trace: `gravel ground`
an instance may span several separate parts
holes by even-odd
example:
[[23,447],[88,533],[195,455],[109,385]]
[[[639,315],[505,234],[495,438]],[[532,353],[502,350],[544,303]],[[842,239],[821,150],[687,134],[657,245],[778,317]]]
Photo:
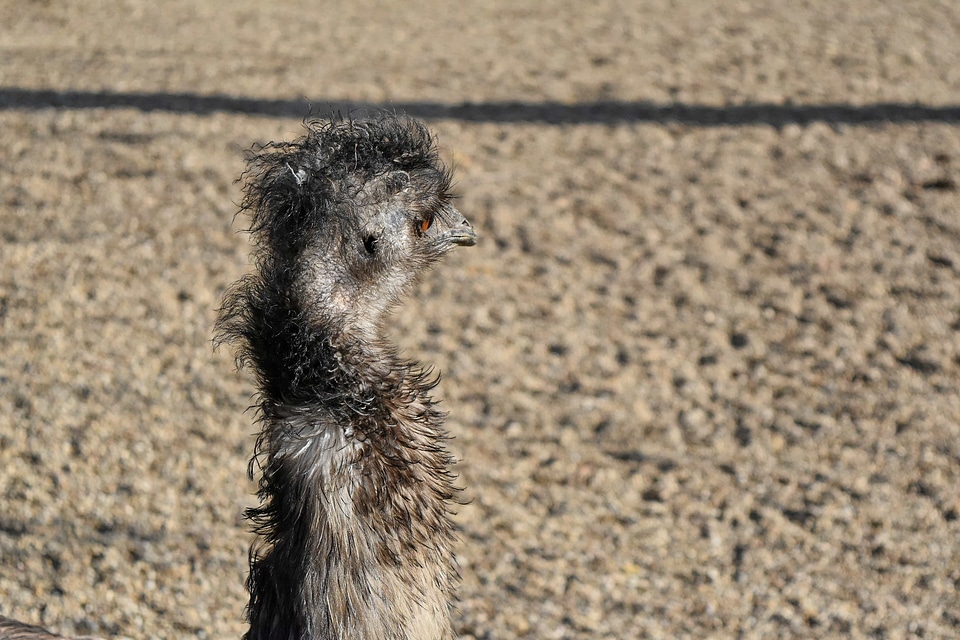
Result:
[[114,4],[1,1],[0,10],[0,427],[0,613],[67,632],[143,638],[240,637],[249,533],[241,511],[255,500],[245,470],[253,442],[250,376],[234,372],[231,353],[211,350],[211,328],[222,290],[248,269],[246,241],[234,220],[244,150],[257,141],[293,138],[306,111],[361,106],[402,109],[427,119],[457,173],[461,207],[483,238],[478,247],[453,253],[396,315],[393,333],[408,353],[444,371],[440,386],[469,503],[460,509],[462,586],[456,626],[463,638],[960,638],[960,39],[960,9],[955,2],[618,2],[421,3],[422,9],[361,1],[321,7],[298,0],[273,6],[253,0]]

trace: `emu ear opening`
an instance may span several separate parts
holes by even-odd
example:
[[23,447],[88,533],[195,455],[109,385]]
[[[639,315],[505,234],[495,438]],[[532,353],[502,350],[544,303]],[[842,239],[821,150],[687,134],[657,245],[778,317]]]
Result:
[[388,196],[392,196],[401,192],[410,183],[410,176],[406,171],[398,170],[399,171],[394,171],[385,176],[384,182],[384,186]]
[[376,235],[369,233],[364,236],[363,245],[366,252],[369,256],[373,256],[377,251],[378,239]]

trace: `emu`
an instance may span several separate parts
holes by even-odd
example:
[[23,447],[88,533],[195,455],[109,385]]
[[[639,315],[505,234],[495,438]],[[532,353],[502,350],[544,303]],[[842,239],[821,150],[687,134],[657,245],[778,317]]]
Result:
[[[403,358],[382,332],[386,317],[414,281],[453,247],[475,245],[478,236],[453,204],[450,174],[439,159],[434,138],[420,122],[402,116],[384,113],[367,120],[334,119],[308,122],[306,135],[293,142],[272,143],[253,149],[245,175],[245,194],[240,208],[250,216],[255,268],[226,292],[218,317],[215,341],[236,346],[238,367],[250,366],[256,379],[260,432],[249,468],[252,476],[259,470],[259,506],[246,512],[258,537],[250,553],[246,640],[286,639],[447,640],[452,638],[451,609],[458,577],[453,551],[456,535],[450,515],[458,497],[442,414],[429,394],[439,380],[430,370]],[[57,638],[41,629],[0,617],[0,638]]]

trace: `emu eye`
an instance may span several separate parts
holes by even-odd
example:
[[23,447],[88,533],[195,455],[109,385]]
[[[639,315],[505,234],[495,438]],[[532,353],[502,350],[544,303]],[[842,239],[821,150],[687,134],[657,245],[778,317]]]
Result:
[[431,216],[419,222],[419,229],[421,233],[425,233],[429,230],[433,223],[434,218]]
[[363,245],[368,254],[373,254],[376,252],[377,238],[373,235],[369,235],[365,237]]

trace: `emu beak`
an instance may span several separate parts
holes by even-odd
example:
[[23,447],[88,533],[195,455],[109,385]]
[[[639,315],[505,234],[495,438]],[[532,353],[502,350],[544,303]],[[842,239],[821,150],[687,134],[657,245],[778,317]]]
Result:
[[[441,224],[434,227],[446,227],[448,228],[438,230],[436,241],[441,244],[457,245],[462,246],[472,246],[477,243],[478,237],[465,217],[451,205],[441,218]],[[447,219],[452,223],[447,227]]]

